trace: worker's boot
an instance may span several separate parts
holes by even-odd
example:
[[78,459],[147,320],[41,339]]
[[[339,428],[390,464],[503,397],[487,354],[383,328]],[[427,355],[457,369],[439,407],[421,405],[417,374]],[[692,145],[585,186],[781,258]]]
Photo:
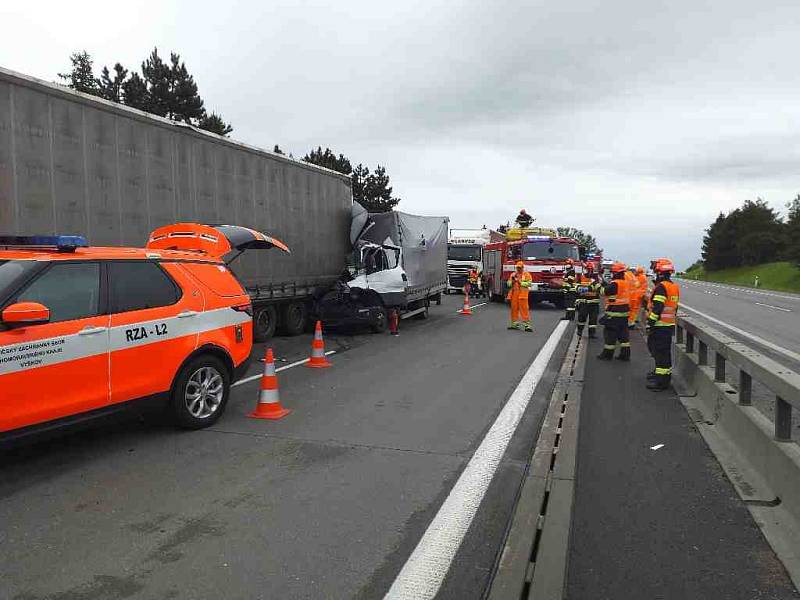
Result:
[[517,322],[513,322],[506,328],[509,330],[514,330],[519,329],[519,323]]
[[610,347],[606,346],[603,350],[597,357],[598,359],[603,360],[612,360],[614,355],[614,346]]
[[646,387],[651,390],[656,391],[664,391],[670,388],[671,379],[671,375],[655,375],[653,379],[648,380]]
[[525,323],[524,326],[524,331],[527,332],[533,332],[533,329],[530,323]]
[[619,354],[616,358],[621,361],[630,361],[631,353],[631,347],[621,347]]
[[597,337],[596,334],[596,330],[594,327],[590,326],[588,332],[588,337],[591,339],[593,339]]

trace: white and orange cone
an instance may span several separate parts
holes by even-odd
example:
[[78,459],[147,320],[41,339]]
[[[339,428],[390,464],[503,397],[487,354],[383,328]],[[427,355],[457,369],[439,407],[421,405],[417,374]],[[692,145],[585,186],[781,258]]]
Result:
[[459,314],[466,315],[472,315],[471,306],[470,308],[469,300],[469,296],[465,295],[464,299],[464,303],[462,308],[459,312]]
[[255,410],[247,416],[253,418],[277,420],[289,414],[292,410],[283,408],[279,400],[278,381],[276,374],[272,349],[271,348],[266,351],[264,372],[261,381],[259,400]]
[[327,368],[333,366],[327,359],[325,355],[321,321],[317,320],[316,324],[310,360],[305,365],[306,367],[313,368]]

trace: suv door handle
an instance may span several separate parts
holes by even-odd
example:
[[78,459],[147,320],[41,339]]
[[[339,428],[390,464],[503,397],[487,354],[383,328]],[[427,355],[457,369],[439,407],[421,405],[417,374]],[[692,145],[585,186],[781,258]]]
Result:
[[178,318],[184,318],[193,317],[199,314],[195,311],[187,310],[182,312],[177,315]]
[[92,335],[100,333],[107,331],[108,327],[93,327],[89,326],[84,328],[77,333],[83,336],[88,335]]

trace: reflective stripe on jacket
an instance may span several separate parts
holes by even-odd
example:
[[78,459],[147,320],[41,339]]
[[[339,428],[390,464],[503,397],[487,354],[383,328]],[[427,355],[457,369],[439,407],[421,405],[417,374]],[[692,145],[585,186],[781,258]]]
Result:
[[532,284],[532,277],[529,272],[525,271],[521,274],[515,271],[511,275],[507,281],[507,287],[510,288],[506,299],[510,299],[514,296],[517,296],[521,298],[527,298],[529,290]]

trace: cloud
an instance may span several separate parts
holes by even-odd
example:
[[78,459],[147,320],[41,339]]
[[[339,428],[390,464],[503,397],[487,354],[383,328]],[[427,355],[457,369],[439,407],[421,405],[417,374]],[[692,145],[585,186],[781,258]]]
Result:
[[180,52],[195,75],[207,104],[235,125],[234,138],[270,149],[275,143],[299,156],[316,145],[328,146],[358,162],[386,164],[404,211],[450,214],[453,227],[496,226],[527,205],[543,224],[578,226],[595,234],[609,253],[637,261],[658,246],[660,254],[697,258],[703,229],[720,210],[729,210],[748,198],[764,196],[778,208],[800,189],[795,171],[800,157],[800,83],[796,75],[800,2],[773,0],[767,6],[744,0],[637,0],[498,1],[311,2],[146,0],[126,5],[126,18],[111,18],[105,3],[81,2],[81,11],[53,0],[37,4],[3,3],[0,19],[13,24],[0,39],[2,65],[51,80],[67,66],[68,53],[85,47],[100,64],[137,65],[153,47]]

